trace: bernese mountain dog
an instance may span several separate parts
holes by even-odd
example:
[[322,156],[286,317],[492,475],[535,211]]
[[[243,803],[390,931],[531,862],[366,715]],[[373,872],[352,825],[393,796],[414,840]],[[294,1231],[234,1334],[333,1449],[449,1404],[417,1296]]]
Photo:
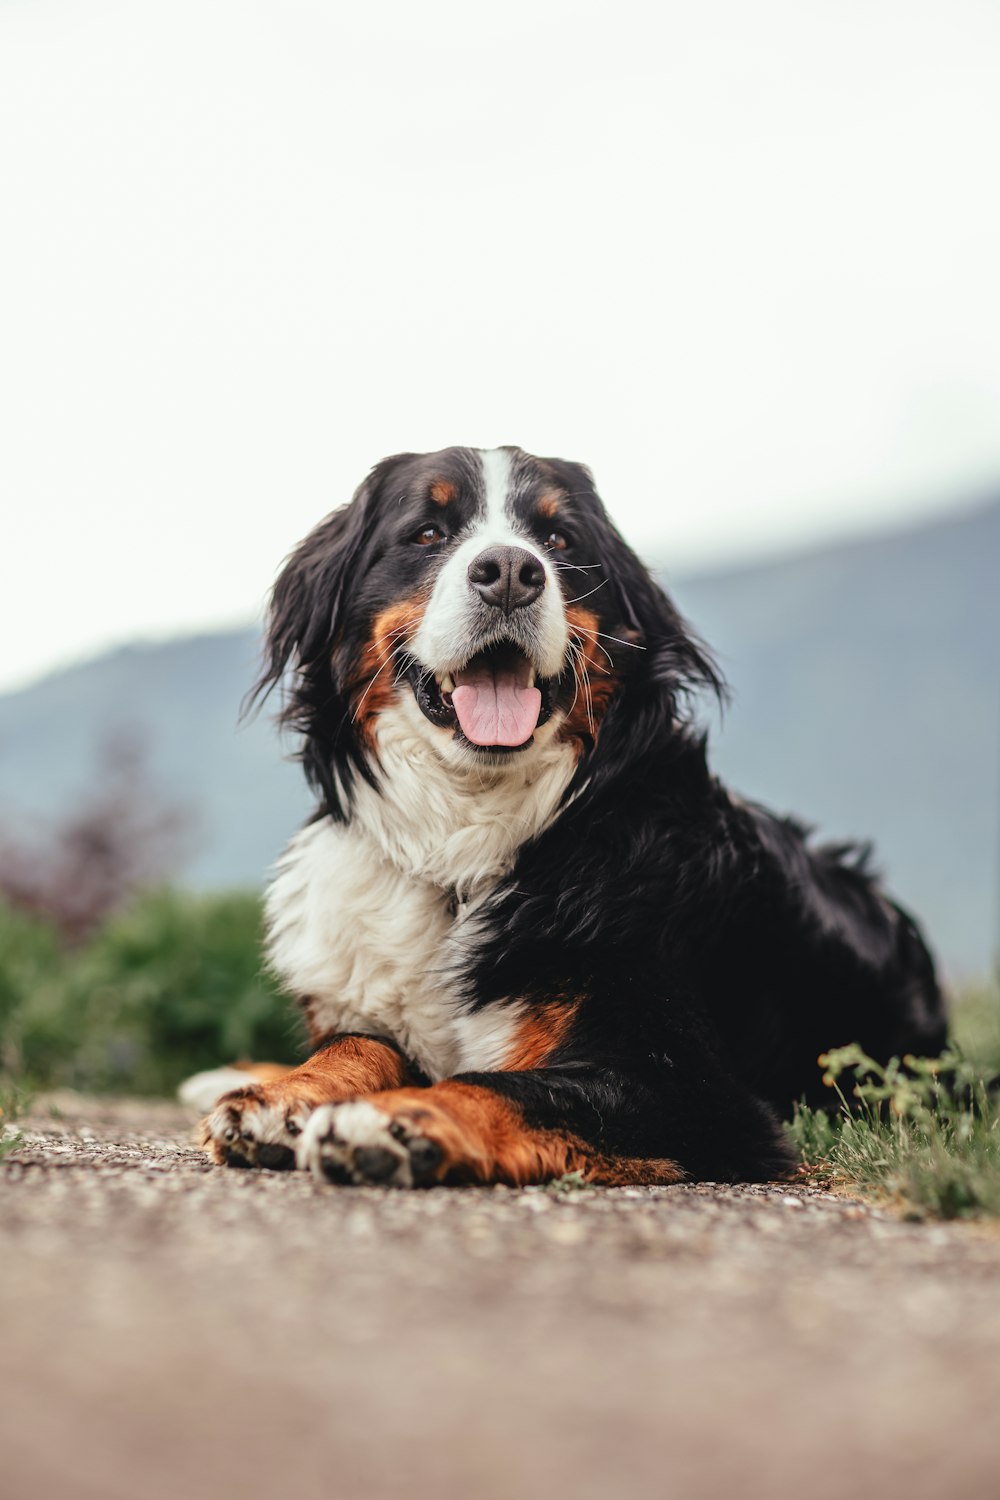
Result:
[[875,1058],[940,1052],[945,1040],[944,1009],[932,962],[914,920],[879,889],[856,848],[812,846],[803,827],[730,793],[710,772],[691,706],[699,690],[724,691],[713,659],[611,523],[587,467],[510,448],[457,448],[381,461],[347,504],[320,523],[289,558],[273,591],[260,695],[282,684],[285,723],[301,736],[301,757],[319,806],[281,858],[267,898],[268,960],[305,1010],[313,1051],[303,1065],[225,1093],[204,1121],[204,1140],[217,1161],[234,1167],[303,1168],[335,1184],[533,1184],[571,1174],[598,1184],[775,1179],[794,1164],[781,1122],[795,1100],[825,1101],[819,1053],[854,1040]]

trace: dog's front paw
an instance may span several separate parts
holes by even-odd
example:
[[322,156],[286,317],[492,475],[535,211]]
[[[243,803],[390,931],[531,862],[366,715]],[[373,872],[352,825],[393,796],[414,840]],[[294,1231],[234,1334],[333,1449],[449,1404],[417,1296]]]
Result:
[[253,1085],[224,1094],[202,1125],[202,1142],[210,1151],[216,1162],[232,1167],[287,1170],[296,1167],[296,1148],[312,1111],[312,1104],[289,1095],[287,1090],[259,1085]]
[[421,1130],[421,1124],[431,1121],[430,1113],[417,1107],[391,1114],[364,1100],[320,1107],[311,1115],[297,1145],[297,1165],[311,1171],[319,1180],[341,1184],[362,1184],[404,1187],[424,1186],[440,1179],[444,1154],[440,1145]]

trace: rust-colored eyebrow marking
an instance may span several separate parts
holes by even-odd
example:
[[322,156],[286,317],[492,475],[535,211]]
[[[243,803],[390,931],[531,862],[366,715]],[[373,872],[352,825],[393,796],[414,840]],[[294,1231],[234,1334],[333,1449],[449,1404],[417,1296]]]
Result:
[[437,479],[431,484],[430,497],[434,503],[443,507],[455,500],[457,492],[455,484],[443,479]]
[[558,514],[561,497],[557,491],[550,491],[543,494],[538,501],[537,508],[540,515],[547,519],[552,519]]

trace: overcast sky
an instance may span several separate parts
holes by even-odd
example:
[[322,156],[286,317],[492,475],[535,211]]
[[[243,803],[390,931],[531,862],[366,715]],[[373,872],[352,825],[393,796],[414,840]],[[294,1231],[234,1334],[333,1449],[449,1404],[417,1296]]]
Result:
[[955,504],[1000,473],[1000,5],[987,0],[896,0],[510,1],[497,5],[229,0],[0,0],[0,689],[122,639],[243,621],[257,611],[283,553],[388,451],[509,442],[590,462],[612,512],[643,551],[677,570],[798,545]]

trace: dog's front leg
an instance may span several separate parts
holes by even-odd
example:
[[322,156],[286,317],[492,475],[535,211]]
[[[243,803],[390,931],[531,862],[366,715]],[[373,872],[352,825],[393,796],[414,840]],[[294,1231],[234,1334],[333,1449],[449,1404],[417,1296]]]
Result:
[[312,1115],[298,1143],[298,1161],[318,1177],[336,1183],[377,1183],[404,1187],[470,1183],[536,1184],[576,1173],[583,1182],[606,1184],[675,1182],[685,1175],[673,1160],[622,1155],[603,1150],[569,1127],[568,1120],[581,1114],[580,1097],[591,1083],[597,1096],[608,1089],[596,1070],[592,1081],[577,1075],[566,1086],[555,1070],[458,1077],[421,1089],[404,1088],[371,1095],[363,1100],[321,1108]]
[[396,1046],[387,1040],[359,1035],[339,1035],[327,1041],[304,1063],[273,1082],[242,1087],[223,1095],[202,1125],[202,1141],[217,1162],[234,1167],[293,1168],[296,1164],[296,1148],[309,1118],[318,1107],[401,1086],[411,1081],[412,1071]]

